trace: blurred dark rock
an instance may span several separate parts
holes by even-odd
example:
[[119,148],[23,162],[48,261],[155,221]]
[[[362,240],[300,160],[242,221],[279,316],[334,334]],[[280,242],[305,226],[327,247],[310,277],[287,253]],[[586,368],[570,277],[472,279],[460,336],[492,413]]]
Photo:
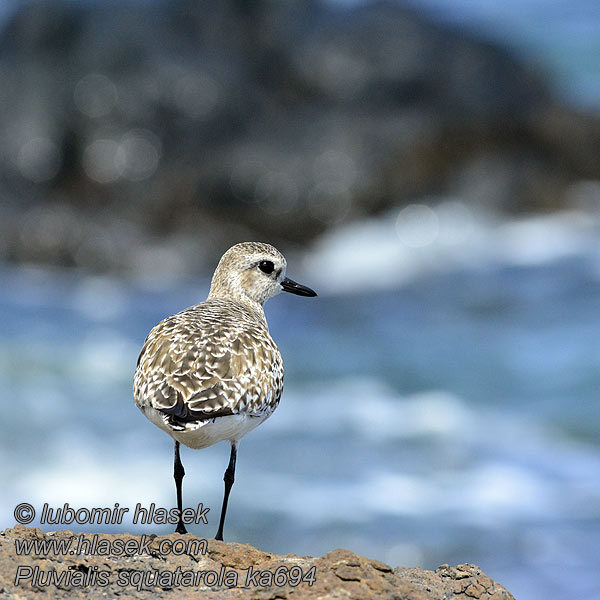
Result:
[[[513,596],[474,565],[466,564],[453,567],[443,565],[434,571],[400,567],[394,569],[383,563],[343,549],[334,550],[319,558],[267,553],[249,545],[200,539],[190,534],[183,536],[177,534],[148,538],[127,534],[76,534],[66,530],[50,533],[18,525],[0,533],[0,598],[75,598],[117,597],[125,600],[153,598],[168,591],[169,597],[196,599],[202,593],[224,599],[324,599],[344,598],[352,600],[378,599],[405,600],[514,600]],[[55,554],[50,551],[16,555],[16,544],[52,544],[56,542],[76,547],[97,548],[96,552]],[[144,549],[141,553],[133,550],[107,553],[107,548],[123,548],[125,544]],[[202,571],[208,579],[195,582],[189,579]],[[177,552],[164,552],[171,547]]]
[[143,269],[176,268],[187,274],[213,263],[227,245],[242,239],[264,239],[285,247],[303,244],[332,225],[431,194],[449,194],[502,211],[551,210],[565,205],[567,187],[575,181],[600,178],[600,121],[572,113],[553,102],[540,75],[498,47],[435,24],[396,3],[379,3],[351,9],[331,9],[313,0],[274,2],[174,0],[167,2],[37,0],[24,5],[5,26],[0,39],[0,254],[8,260],[51,263],[127,273]]

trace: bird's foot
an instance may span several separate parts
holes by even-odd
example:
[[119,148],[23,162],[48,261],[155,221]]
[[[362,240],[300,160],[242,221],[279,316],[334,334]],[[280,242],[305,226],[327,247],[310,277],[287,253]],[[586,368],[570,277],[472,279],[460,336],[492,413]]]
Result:
[[182,534],[186,534],[188,533],[183,523],[181,522],[179,522],[176,529],[176,533]]

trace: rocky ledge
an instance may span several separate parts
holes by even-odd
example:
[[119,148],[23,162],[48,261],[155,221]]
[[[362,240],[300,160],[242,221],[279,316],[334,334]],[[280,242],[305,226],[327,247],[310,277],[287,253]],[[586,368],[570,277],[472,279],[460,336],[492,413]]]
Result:
[[192,535],[140,536],[128,534],[80,534],[65,530],[50,533],[20,525],[0,533],[0,598],[41,598],[40,594],[48,594],[55,598],[112,597],[141,599],[154,597],[157,592],[176,598],[198,598],[199,590],[205,594],[201,597],[271,599],[338,598],[361,599],[370,598],[424,600],[476,599],[483,600],[514,600],[512,595],[474,565],[466,564],[455,566],[443,565],[434,571],[390,566],[343,549],[336,549],[319,558],[271,554],[248,545],[201,539]]

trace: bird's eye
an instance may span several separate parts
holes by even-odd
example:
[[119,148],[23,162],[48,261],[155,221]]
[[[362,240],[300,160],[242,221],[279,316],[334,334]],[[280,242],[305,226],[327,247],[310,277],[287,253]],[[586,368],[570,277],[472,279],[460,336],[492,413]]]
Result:
[[262,260],[258,265],[259,269],[263,272],[267,274],[269,274],[273,272],[274,268],[274,264],[272,261]]

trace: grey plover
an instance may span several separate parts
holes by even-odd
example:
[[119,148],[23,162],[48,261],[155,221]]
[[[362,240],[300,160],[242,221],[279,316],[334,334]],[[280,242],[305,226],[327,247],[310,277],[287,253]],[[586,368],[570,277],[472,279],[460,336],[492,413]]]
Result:
[[238,443],[243,436],[267,419],[277,407],[282,393],[284,370],[280,352],[270,335],[263,308],[264,301],[283,291],[303,296],[316,296],[315,291],[286,278],[286,259],[277,249],[267,243],[245,242],[233,246],[223,255],[214,273],[208,299],[163,320],[150,331],[139,356],[134,381],[134,401],[147,418],[174,438],[174,475],[179,513],[177,533],[187,533],[181,517],[182,503],[182,480],[185,474],[180,458],[180,443],[194,449],[205,448],[225,439],[231,443],[230,460],[224,475],[225,490],[216,539],[222,540],[228,500],[234,477]]

